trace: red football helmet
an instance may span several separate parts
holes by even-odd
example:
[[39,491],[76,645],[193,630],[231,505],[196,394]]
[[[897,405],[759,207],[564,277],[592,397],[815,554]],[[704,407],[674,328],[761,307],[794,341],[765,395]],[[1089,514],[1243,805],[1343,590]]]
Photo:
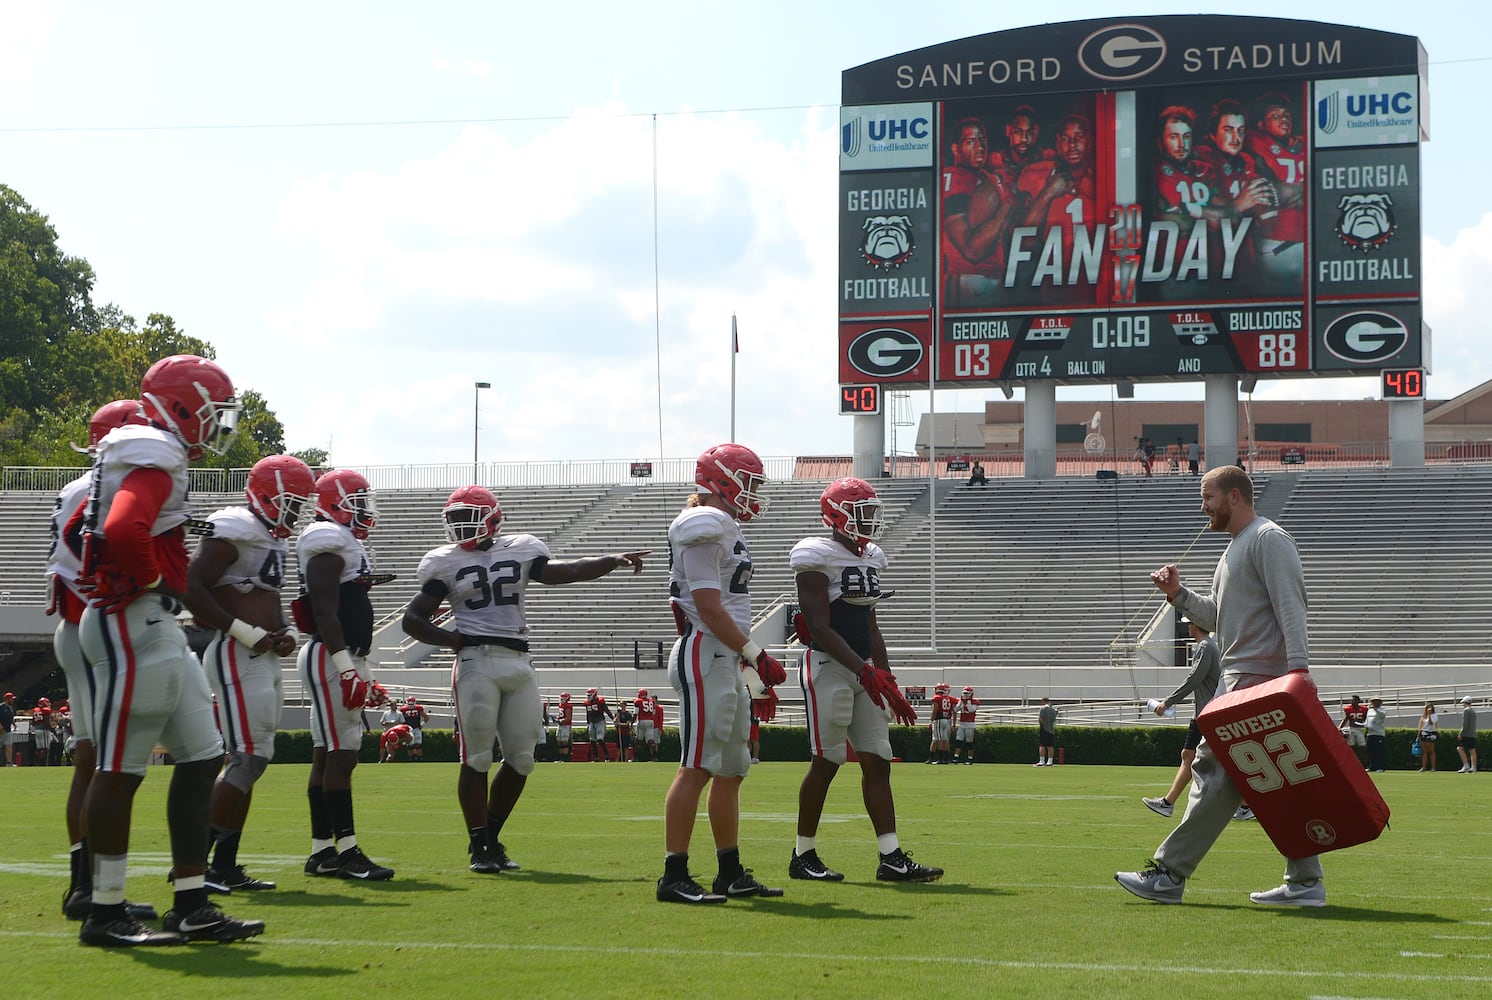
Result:
[[734,443],[727,443],[712,447],[701,454],[696,463],[696,484],[725,502],[738,520],[744,522],[763,515],[769,506],[769,501],[760,494],[766,481],[761,460],[750,448]]
[[486,488],[476,485],[470,485],[458,489],[450,495],[443,510],[444,532],[448,540],[464,549],[473,550],[484,541],[494,537],[499,533],[503,514],[495,495]]
[[945,682],[939,682],[935,684],[935,693],[948,693],[950,690],[950,685]]
[[879,539],[884,532],[883,507],[873,488],[864,480],[851,477],[837,480],[825,489],[820,500],[823,522],[836,533],[858,543],[858,551],[863,554],[865,543]]
[[128,425],[144,425],[146,421],[141,410],[141,401],[136,399],[120,399],[105,404],[96,410],[89,421],[89,446],[85,449],[73,447],[91,455],[101,441],[111,430]]
[[307,465],[299,459],[288,455],[276,455],[261,459],[251,468],[246,485],[246,494],[250,508],[269,529],[275,538],[288,538],[296,523],[303,507],[315,499],[317,492],[315,478]]
[[50,700],[46,697],[39,697],[36,704],[38,708],[50,708]]
[[563,702],[567,702],[571,700],[571,696],[569,692],[562,692],[559,699]]
[[963,689],[963,695],[974,695],[974,689],[970,686],[965,686]]
[[187,447],[190,461],[198,461],[208,452],[221,455],[227,451],[236,433],[241,404],[226,373],[213,361],[194,355],[175,355],[155,362],[142,378],[141,395],[146,419],[170,431]]
[[646,689],[639,689],[637,693],[637,697],[641,699],[648,697],[648,693]]
[[367,479],[355,471],[342,469],[324,473],[315,483],[318,500],[316,513],[325,518],[350,527],[355,537],[365,540],[376,524],[377,511],[373,493]]

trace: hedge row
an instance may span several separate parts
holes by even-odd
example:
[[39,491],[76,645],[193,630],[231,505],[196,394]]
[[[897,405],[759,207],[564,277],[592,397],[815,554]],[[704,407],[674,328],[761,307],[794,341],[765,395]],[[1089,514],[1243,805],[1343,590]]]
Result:
[[[1135,727],[1116,728],[1058,727],[1056,745],[1063,761],[1069,764],[1168,765],[1178,764],[1186,729],[1177,726]],[[1036,729],[1028,726],[981,726],[975,732],[975,760],[984,763],[1033,763],[1036,758]],[[805,727],[762,726],[761,731],[761,759],[777,761],[808,761],[808,741]],[[908,763],[928,760],[929,731],[924,727],[891,727],[892,754]],[[1418,770],[1421,759],[1410,753],[1416,730],[1393,729],[1386,731],[1389,769]],[[278,732],[275,756],[276,763],[308,763],[312,757],[312,745],[308,730]],[[450,729],[425,729],[423,740],[424,760],[435,762],[456,762],[458,758],[455,736]],[[1440,741],[1439,770],[1454,770],[1460,765],[1452,737]],[[680,752],[678,730],[664,730],[660,757],[677,762]],[[359,760],[366,762],[378,761],[380,732],[364,733]],[[548,759],[556,759],[556,746],[551,733],[547,745]]]

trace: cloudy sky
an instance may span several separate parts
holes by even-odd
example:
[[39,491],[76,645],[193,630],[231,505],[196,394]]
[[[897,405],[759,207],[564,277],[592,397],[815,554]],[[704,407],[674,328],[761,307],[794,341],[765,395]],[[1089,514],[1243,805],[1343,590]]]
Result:
[[[838,103],[842,70],[909,49],[1031,23],[1036,9],[974,1],[680,3],[334,2],[266,0],[244,8],[202,3],[0,0],[0,178],[50,219],[66,252],[87,258],[99,275],[94,296],[139,318],[162,311],[211,344],[238,385],[262,392],[285,424],[289,448],[328,447],[339,465],[470,462],[476,381],[492,382],[477,406],[482,461],[690,456],[731,433],[731,314],[740,319],[735,436],[766,456],[850,453],[851,421],[834,412]],[[1492,136],[1486,102],[1492,79],[1492,14],[1464,3],[1317,2],[1311,18],[1420,36],[1430,54],[1433,141],[1423,150],[1425,311],[1434,333],[1430,395],[1447,399],[1492,377],[1482,290],[1492,287]],[[1049,12],[1064,19],[1196,12],[1207,3],[1104,4],[1074,0]],[[1368,379],[1261,382],[1255,397],[1375,395]],[[979,410],[988,392],[939,392],[938,409]],[[1199,388],[1141,385],[1141,398],[1200,398]],[[1289,18],[1299,3],[1254,2],[1246,13]],[[1063,398],[1108,398],[1108,388],[1062,389]]]

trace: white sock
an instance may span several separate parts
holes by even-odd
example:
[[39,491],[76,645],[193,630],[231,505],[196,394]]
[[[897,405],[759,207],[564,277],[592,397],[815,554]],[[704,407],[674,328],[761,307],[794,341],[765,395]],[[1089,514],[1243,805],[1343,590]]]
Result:
[[314,855],[325,849],[335,847],[335,840],[328,838],[313,838],[310,852]]
[[357,846],[356,835],[350,835],[338,839],[335,844],[337,852],[340,854]]
[[795,851],[796,855],[801,857],[811,851],[815,850],[816,840],[816,836],[808,836],[798,835],[796,838],[796,847]]
[[110,905],[123,903],[127,864],[127,855],[94,855],[93,860],[93,901],[95,905]]
[[899,841],[896,833],[893,832],[877,836],[878,849],[881,855],[891,854],[899,848]]

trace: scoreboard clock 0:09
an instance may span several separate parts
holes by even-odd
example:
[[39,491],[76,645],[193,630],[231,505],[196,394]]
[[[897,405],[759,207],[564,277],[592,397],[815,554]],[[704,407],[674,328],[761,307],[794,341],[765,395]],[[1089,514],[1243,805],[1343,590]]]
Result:
[[1302,309],[1177,309],[1170,310],[1082,312],[1063,314],[945,318],[938,368],[939,381],[978,380],[1156,378],[1192,375],[1296,373],[1310,371],[1310,338],[1304,327]]

